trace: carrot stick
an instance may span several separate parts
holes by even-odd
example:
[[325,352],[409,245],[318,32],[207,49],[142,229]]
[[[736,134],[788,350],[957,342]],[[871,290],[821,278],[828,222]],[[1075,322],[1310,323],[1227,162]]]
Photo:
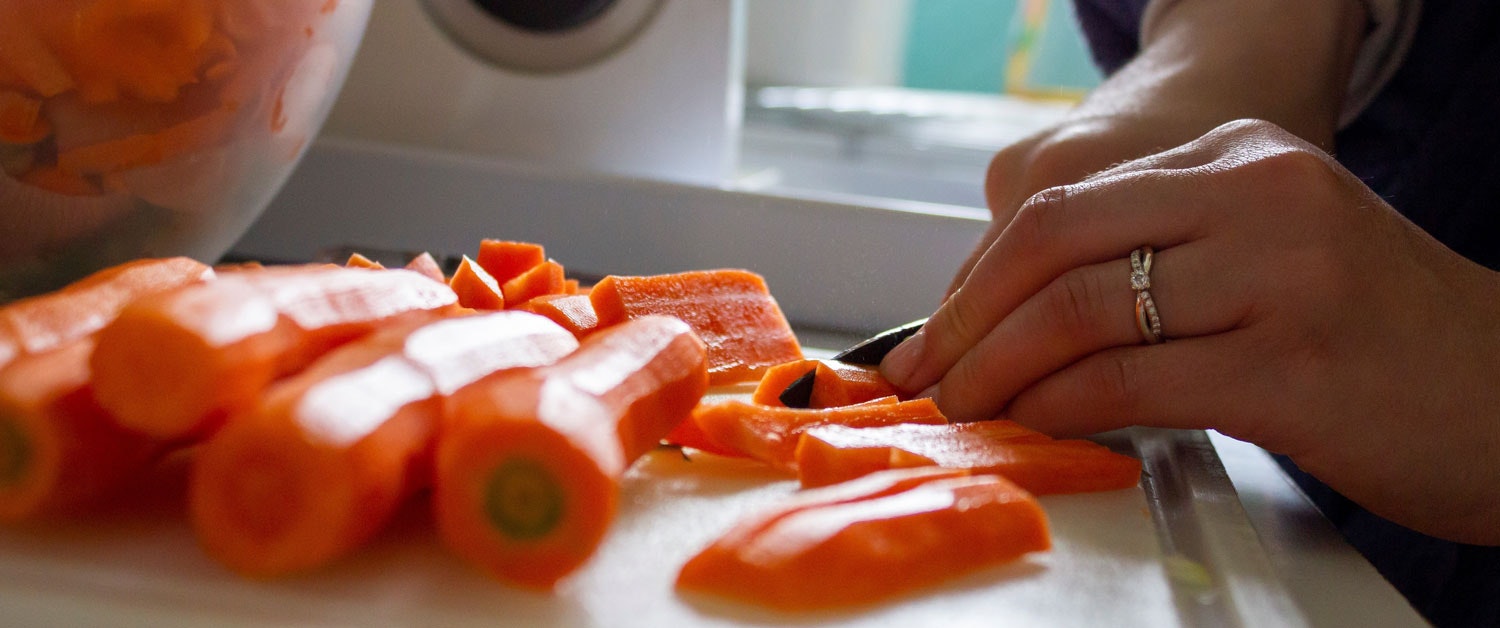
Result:
[[214,110],[192,119],[168,127],[157,132],[137,134],[62,151],[57,158],[58,167],[69,172],[80,174],[107,174],[158,163],[219,143],[225,136],[234,120],[234,109],[226,107]]
[[97,398],[123,425],[164,439],[207,435],[231,412],[248,407],[275,378],[298,371],[326,351],[406,315],[452,310],[457,300],[452,290],[413,272],[397,269],[375,271],[323,265],[229,274],[213,282],[183,288],[139,299],[122,310],[118,318],[100,332],[99,344],[91,361]]
[[524,242],[483,239],[477,254],[477,263],[502,285],[546,261],[545,250],[542,245]]
[[431,440],[441,415],[443,397],[493,372],[551,364],[578,347],[575,337],[543,317],[521,312],[496,313],[392,326],[334,350],[303,372],[274,385],[251,411],[237,417],[205,443],[198,455],[190,491],[191,516],[198,536],[208,553],[237,572],[261,578],[316,568],[362,545],[383,528],[404,499],[426,485]]
[[421,274],[441,283],[448,283],[448,279],[445,277],[441,267],[430,253],[423,252],[410,260],[406,265],[405,268]]
[[708,346],[711,384],[718,385],[757,380],[771,366],[803,358],[801,347],[761,276],[745,270],[708,270],[643,277],[611,276],[604,279],[591,290],[590,297],[602,328],[636,317],[651,314],[676,316],[687,322]]
[[775,366],[767,370],[752,396],[752,401],[758,404],[774,406],[785,406],[780,397],[787,387],[810,371],[814,371],[812,388],[807,407],[817,409],[850,405],[897,394],[897,390],[881,375],[876,367],[845,363],[837,360],[799,360]]
[[902,490],[851,501],[836,494],[820,504],[811,495],[790,507],[750,520],[689,560],[680,571],[676,585],[679,590],[705,593],[784,611],[827,609],[878,603],[988,567],[1007,563],[1029,553],[1051,548],[1047,519],[1035,498],[1006,479],[993,475],[949,478],[936,477]]
[[164,443],[120,428],[94,401],[88,386],[88,358],[95,345],[91,337],[83,337],[51,351],[21,356],[0,370],[0,521],[15,521],[87,509],[146,472],[165,447]]
[[486,310],[499,310],[505,308],[506,300],[499,285],[485,270],[465,255],[448,283],[457,295],[459,304],[467,308]]
[[944,425],[947,421],[930,398],[896,402],[894,396],[859,404],[823,409],[800,409],[752,404],[734,400],[695,408],[691,419],[713,444],[782,469],[792,470],[796,468],[796,448],[800,434],[817,425],[840,425],[854,427],[870,427],[912,423]]
[[1037,495],[1113,490],[1135,486],[1140,478],[1141,462],[1088,440],[1057,440],[1009,421],[998,420],[946,425],[906,425],[860,428],[832,425],[815,426],[802,433],[794,455],[803,487],[823,486],[882,469],[921,465],[934,465],[1002,475]]
[[173,258],[136,260],[98,271],[56,291],[13,302],[0,308],[0,366],[21,355],[46,351],[94,333],[113,319],[118,311],[129,302],[143,295],[213,278],[214,273],[208,266],[188,258]]
[[537,297],[550,294],[567,294],[564,267],[552,260],[547,260],[531,268],[502,284],[502,290],[506,303],[518,305]]
[[434,502],[439,534],[448,547],[497,578],[532,588],[547,589],[585,563],[599,545],[616,513],[620,478],[632,462],[655,446],[675,424],[686,418],[707,388],[706,349],[685,323],[668,317],[644,317],[589,336],[574,354],[551,366],[490,377],[466,388],[449,400],[447,417],[438,441]]
[[516,308],[545,316],[567,329],[580,339],[598,329],[598,320],[588,296],[584,294],[554,294],[535,297],[521,304]]

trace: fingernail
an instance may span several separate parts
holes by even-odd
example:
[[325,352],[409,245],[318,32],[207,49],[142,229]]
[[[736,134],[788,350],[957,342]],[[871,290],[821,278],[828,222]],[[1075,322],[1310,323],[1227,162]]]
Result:
[[918,331],[891,350],[882,362],[881,371],[885,378],[899,389],[910,389],[909,385],[918,366],[925,343],[925,329]]

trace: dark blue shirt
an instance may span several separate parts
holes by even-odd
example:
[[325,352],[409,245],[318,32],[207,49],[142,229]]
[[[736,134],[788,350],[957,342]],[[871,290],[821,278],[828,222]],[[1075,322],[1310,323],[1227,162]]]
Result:
[[[1359,117],[1336,135],[1336,158],[1400,212],[1455,251],[1489,268],[1500,270],[1500,0],[1424,0],[1418,29],[1402,66]],[[1371,514],[1281,458],[1279,462],[1342,533],[1427,619],[1440,626],[1500,626],[1500,548],[1458,544],[1422,535]],[[1138,35],[1147,0],[1075,0],[1078,16],[1096,62],[1109,74],[1139,52]]]

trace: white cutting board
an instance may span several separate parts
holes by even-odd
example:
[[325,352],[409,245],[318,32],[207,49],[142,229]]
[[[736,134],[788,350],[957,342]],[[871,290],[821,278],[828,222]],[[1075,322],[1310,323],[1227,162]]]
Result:
[[[595,558],[551,595],[522,591],[489,579],[440,546],[420,505],[410,508],[387,534],[353,556],[316,573],[267,583],[239,578],[201,554],[183,517],[170,511],[119,515],[91,522],[71,522],[0,530],[0,624],[7,626],[327,626],[648,626],[800,624],[866,626],[1163,626],[1204,623],[1192,608],[1213,599],[1239,598],[1231,623],[1301,623],[1276,583],[1266,583],[1269,571],[1232,488],[1213,488],[1219,494],[1194,496],[1205,503],[1233,504],[1226,512],[1190,515],[1209,543],[1234,546],[1208,583],[1190,568],[1184,580],[1181,561],[1165,561],[1152,510],[1157,499],[1142,488],[1041,498],[1052,527],[1054,549],[880,605],[839,613],[786,615],[710,599],[677,595],[671,586],[681,564],[747,514],[767,508],[797,489],[796,482],[755,463],[663,449],[644,457],[624,479],[621,514]],[[1239,594],[1248,580],[1250,596]]]

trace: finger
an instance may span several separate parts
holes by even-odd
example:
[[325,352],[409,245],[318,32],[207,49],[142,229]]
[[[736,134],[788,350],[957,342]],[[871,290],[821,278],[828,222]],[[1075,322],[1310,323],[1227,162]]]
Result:
[[999,221],[998,217],[990,222],[979,243],[962,264],[944,294],[944,300],[957,291],[984,253],[993,243],[998,238],[1006,223]]
[[[1146,341],[1138,323],[1137,293],[1131,285],[1132,264],[1127,258],[1068,271],[1021,304],[953,365],[934,388],[923,392],[937,401],[945,416],[956,422],[993,418],[1015,394],[1027,386],[1091,354],[1115,347],[1141,344]],[[1209,245],[1193,243],[1156,253],[1148,290],[1159,312],[1163,336],[1177,338],[1213,334],[1235,328],[1249,315],[1251,292],[1235,277],[1236,267]]]
[[1020,392],[1005,410],[1003,416],[1059,437],[1079,436],[1135,425],[1191,429],[1216,429],[1235,437],[1259,441],[1279,430],[1273,424],[1278,413],[1264,410],[1278,397],[1256,361],[1246,357],[1260,354],[1257,345],[1264,342],[1248,330],[1241,329],[1219,334],[1184,339],[1157,345],[1122,347],[1098,353],[1046,377]]
[[1221,221],[1226,212],[1211,211],[1218,201],[1207,186],[1194,184],[1198,175],[1175,175],[1154,170],[1093,182],[1050,189],[1031,197],[980,260],[960,287],[936,311],[922,330],[891,352],[882,365],[882,373],[898,388],[909,393],[929,388],[1018,305],[1069,269],[1122,258],[1144,244],[1163,249],[1197,239]]

